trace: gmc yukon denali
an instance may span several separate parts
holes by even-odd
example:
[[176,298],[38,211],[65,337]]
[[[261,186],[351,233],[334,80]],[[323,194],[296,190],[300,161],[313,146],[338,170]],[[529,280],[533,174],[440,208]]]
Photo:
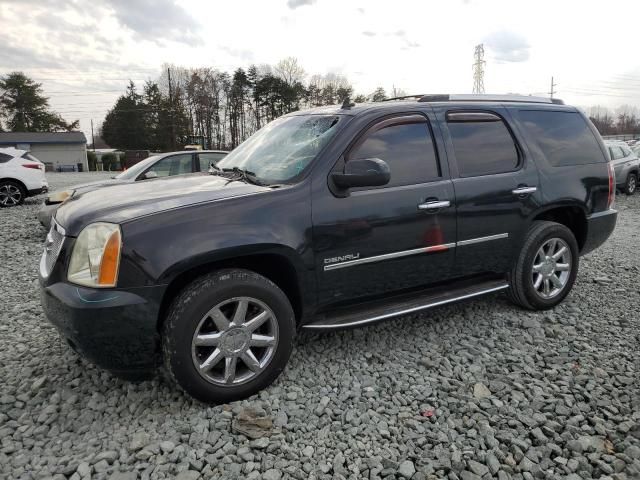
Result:
[[145,378],[162,365],[185,391],[204,402],[225,402],[246,397],[271,384],[286,366],[298,329],[325,330],[369,325],[382,320],[502,290],[517,306],[533,310],[553,308],[569,294],[578,273],[579,257],[602,245],[616,224],[614,176],[603,141],[582,112],[557,100],[520,96],[426,95],[357,106],[346,100],[343,105],[292,113],[269,123],[219,162],[211,175],[168,179],[162,183],[144,182],[85,192],[67,199],[55,213],[40,264],[41,299],[46,315],[72,347],[100,366],[126,378]]

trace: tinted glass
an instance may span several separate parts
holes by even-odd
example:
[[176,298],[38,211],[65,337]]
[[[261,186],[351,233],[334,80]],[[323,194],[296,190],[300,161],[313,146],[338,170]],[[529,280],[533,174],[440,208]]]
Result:
[[1,153],[0,154],[0,163],[5,163],[12,159],[13,157],[9,155]]
[[378,158],[385,161],[389,166],[391,174],[390,182],[384,187],[423,183],[440,177],[440,172],[429,128],[427,123],[411,123],[386,127],[367,135],[365,139],[349,156],[349,160],[371,158]]
[[171,176],[192,173],[192,154],[182,154],[180,155],[176,155],[165,158],[159,161],[152,167],[148,170],[156,173],[160,177]]
[[553,166],[578,165],[596,163],[606,161],[596,138],[583,117],[579,113],[573,112],[543,111],[520,111],[520,118],[529,137]]
[[512,171],[517,168],[519,160],[518,152],[510,133],[502,120],[498,119],[494,121],[475,121],[447,122],[452,141],[459,170],[460,176],[477,176]]
[[202,153],[198,154],[200,169],[200,171],[206,172],[209,170],[210,164],[215,164],[222,158],[227,154],[224,153]]

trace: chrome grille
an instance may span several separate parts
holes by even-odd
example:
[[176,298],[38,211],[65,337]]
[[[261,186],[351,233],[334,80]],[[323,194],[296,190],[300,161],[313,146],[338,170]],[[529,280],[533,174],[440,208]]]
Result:
[[52,219],[50,231],[47,235],[41,260],[40,267],[42,276],[47,277],[51,272],[54,266],[63,245],[65,232],[63,228],[60,226]]

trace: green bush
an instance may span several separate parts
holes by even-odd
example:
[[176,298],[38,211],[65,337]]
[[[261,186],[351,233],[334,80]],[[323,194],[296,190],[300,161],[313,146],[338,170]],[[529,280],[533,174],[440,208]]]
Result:
[[87,151],[87,155],[88,167],[90,171],[94,171],[97,170],[96,163],[97,165],[97,157],[94,151]]
[[107,153],[101,156],[104,171],[110,171],[115,168],[118,162],[118,159],[116,154],[112,153]]

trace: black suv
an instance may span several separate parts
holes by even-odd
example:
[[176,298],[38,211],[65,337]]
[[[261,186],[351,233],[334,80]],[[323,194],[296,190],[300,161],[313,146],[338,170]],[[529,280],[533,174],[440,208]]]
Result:
[[56,213],[41,261],[42,302],[47,316],[72,346],[99,365],[127,378],[146,376],[163,362],[171,377],[194,397],[209,402],[224,402],[246,397],[269,385],[285,367],[298,329],[326,330],[366,325],[399,315],[502,290],[519,306],[534,310],[551,308],[566,298],[577,276],[579,257],[602,244],[615,228],[614,177],[602,139],[583,113],[556,100],[519,96],[428,95],[387,102],[317,109],[289,114],[267,125],[219,162],[213,175],[111,187],[71,197]]

